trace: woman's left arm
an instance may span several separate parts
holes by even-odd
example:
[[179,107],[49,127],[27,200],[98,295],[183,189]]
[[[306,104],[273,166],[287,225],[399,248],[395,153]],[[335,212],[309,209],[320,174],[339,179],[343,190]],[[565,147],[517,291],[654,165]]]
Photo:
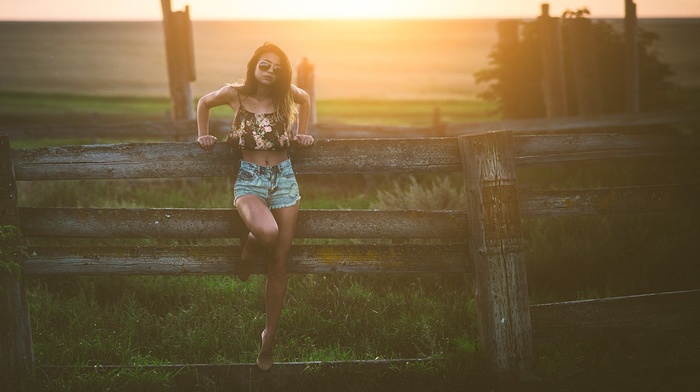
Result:
[[292,85],[292,89],[294,97],[294,101],[299,105],[297,132],[295,139],[301,146],[308,146],[312,145],[314,141],[312,136],[307,134],[308,122],[310,114],[310,98],[307,92],[302,89]]

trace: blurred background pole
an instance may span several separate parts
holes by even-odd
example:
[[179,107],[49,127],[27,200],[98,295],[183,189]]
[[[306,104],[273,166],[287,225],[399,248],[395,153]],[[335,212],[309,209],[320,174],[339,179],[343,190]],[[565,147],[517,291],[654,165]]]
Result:
[[560,18],[549,17],[549,4],[545,3],[541,5],[542,14],[538,19],[539,30],[541,39],[541,44],[542,66],[543,72],[542,87],[547,117],[567,117],[567,101],[564,74],[564,67],[563,54],[560,30]]
[[[579,116],[595,116],[603,113],[602,98],[594,33],[591,19],[581,17],[565,19],[564,24],[569,58],[571,63],[571,68],[577,112]],[[575,109],[569,107],[571,111]]]
[[[510,19],[497,22],[498,43],[497,44],[502,57],[502,63],[503,71],[501,76],[503,84],[507,86],[515,86],[519,84],[518,76],[521,72],[522,65],[520,61],[519,20]],[[509,119],[518,118],[519,114],[519,110],[516,105],[510,104],[505,104],[501,107],[503,119]],[[519,98],[517,89],[509,88],[502,90],[504,102],[517,102]]]
[[189,6],[185,6],[185,11],[171,12],[171,0],[161,0],[163,15],[163,22],[167,63],[173,120],[195,120],[195,114],[192,90],[192,82],[196,80],[194,56],[192,26],[189,14]]
[[310,107],[309,125],[315,125],[317,121],[316,112],[315,92],[314,81],[315,76],[314,73],[314,65],[310,63],[306,57],[304,57],[298,66],[297,71],[297,86],[307,92],[310,97],[311,109]]
[[637,32],[637,25],[636,4],[631,0],[625,0],[625,17],[624,24],[625,46],[625,111],[628,113],[639,113],[639,62]]

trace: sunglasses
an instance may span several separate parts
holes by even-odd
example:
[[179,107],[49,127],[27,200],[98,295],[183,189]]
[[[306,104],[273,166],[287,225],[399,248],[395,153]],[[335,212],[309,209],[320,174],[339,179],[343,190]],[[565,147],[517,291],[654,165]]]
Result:
[[258,69],[264,72],[266,72],[271,69],[276,76],[280,75],[282,71],[282,66],[276,65],[274,65],[266,61],[262,61],[258,63]]

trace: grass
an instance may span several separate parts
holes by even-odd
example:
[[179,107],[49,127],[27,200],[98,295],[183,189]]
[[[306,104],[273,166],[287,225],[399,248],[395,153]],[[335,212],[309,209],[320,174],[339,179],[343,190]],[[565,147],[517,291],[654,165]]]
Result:
[[[118,365],[124,368],[101,372],[74,371],[52,378],[37,377],[31,384],[35,390],[177,390],[180,375],[129,366],[189,363],[249,363],[254,360],[263,323],[264,277],[254,276],[247,284],[221,276],[190,277],[107,277],[31,278],[29,292],[37,365]],[[343,385],[361,390],[379,390],[388,385],[413,390],[494,387],[481,367],[471,276],[426,274],[405,276],[337,275],[291,275],[276,353],[280,361],[324,361],[360,359],[430,357],[435,361],[375,375],[326,380],[321,373],[301,374],[296,382],[297,390],[322,390]],[[700,280],[698,212],[528,220],[523,223],[531,300],[541,302],[695,288]],[[657,372],[657,381],[630,378],[626,369],[654,366],[654,358],[674,363],[694,363],[700,336],[693,333],[671,337],[616,337],[608,339],[538,343],[535,347],[535,371],[548,382],[533,386],[531,390],[585,390],[606,388],[617,383],[625,386],[674,385],[668,372]],[[207,179],[64,181],[18,183],[21,206],[104,207],[201,207],[224,208],[231,205],[227,179]],[[385,176],[345,175],[341,176],[299,176],[303,208],[388,208],[439,202],[440,194],[459,194],[460,176]],[[694,181],[700,168],[696,164],[645,159],[618,166],[611,162],[524,168],[517,177],[536,189],[569,188]],[[68,110],[83,119],[108,115],[99,106],[108,105],[115,120],[125,117],[117,110],[155,117],[167,109],[167,102],[142,98],[128,104],[94,97],[13,95],[0,92],[0,115],[64,119]],[[393,114],[381,117],[388,123],[430,124],[434,102],[401,102],[319,101],[319,120],[376,123],[383,109]],[[487,106],[455,102],[441,102],[443,119],[477,118],[489,110]],[[241,390],[219,379],[203,378],[192,381],[202,390]],[[54,141],[26,141],[24,147],[51,145]]]
[[[264,322],[264,276],[254,276],[246,284],[229,277],[115,277],[31,278],[29,290],[37,365],[124,365],[123,371],[71,374],[59,379],[36,379],[37,389],[49,384],[51,390],[95,389],[132,390],[138,385],[149,390],[174,389],[178,375],[126,366],[191,363],[251,363],[256,355],[259,335]],[[428,357],[435,360],[426,368],[402,370],[351,381],[351,385],[377,389],[388,384],[420,388],[489,385],[479,361],[473,290],[469,276],[422,275],[398,276],[348,275],[295,275],[289,277],[289,289],[276,352],[279,361],[323,361]],[[697,214],[641,214],[629,216],[524,221],[531,298],[536,302],[628,294],[697,287],[700,276],[697,260],[700,250],[694,240],[700,233]],[[225,179],[210,179],[155,181],[64,181],[19,183],[22,205],[150,207],[225,207],[230,203]],[[614,341],[575,341],[536,345],[535,369],[549,384],[577,390],[573,381],[588,375],[587,385],[602,386],[612,377],[634,383],[620,367],[650,366],[648,355],[676,363],[691,362],[690,351],[677,343],[678,337],[627,337]],[[364,208],[405,204],[401,197],[420,200],[460,184],[453,178],[444,181],[432,175],[375,178],[373,188],[366,188],[366,176],[356,175],[331,178],[300,177],[304,208]],[[298,375],[303,390],[323,390],[320,385],[337,385],[338,379]],[[209,379],[202,390],[222,390],[221,380]],[[539,186],[548,187],[550,183],[536,173],[522,172],[523,177],[540,178]],[[681,339],[686,345],[697,341],[699,337],[691,334]],[[577,170],[587,178],[597,173],[590,168]]]
[[[609,215],[599,215],[549,219],[533,219],[522,221],[528,266],[528,279],[532,300],[543,302],[637,294],[698,288],[700,280],[700,246],[693,238],[700,235],[700,211],[689,209],[684,211]],[[588,163],[567,163],[518,169],[517,178],[530,189],[578,189],[635,186],[655,184],[696,183],[700,180],[700,160],[692,159],[685,160],[641,158],[616,161],[596,161]]]
[[102,96],[81,95],[73,94],[56,94],[21,92],[0,92],[0,115],[16,114],[20,113],[27,114],[52,115],[59,114],[93,114],[97,113],[110,114],[156,115],[164,112],[170,108],[170,103],[168,97]]
[[[34,278],[30,280],[30,298],[37,365],[81,365],[114,364],[123,366],[192,363],[250,363],[254,361],[264,320],[264,277],[254,276],[246,284],[229,277],[145,277]],[[476,337],[471,294],[464,276],[457,288],[453,279],[445,281],[441,276],[403,276],[389,277],[322,275],[298,275],[289,277],[289,289],[276,354],[280,361],[319,361],[388,358],[439,357],[446,355],[465,355],[462,341],[469,341],[472,355]],[[20,183],[19,190],[24,206],[105,207],[226,207],[230,203],[226,180],[210,179],[158,181],[52,181]],[[365,176],[357,175],[343,178],[319,179],[311,176],[300,178],[305,208],[369,208],[371,193],[358,195],[354,189],[365,182]],[[149,372],[141,374],[133,372],[81,375],[72,383],[64,380],[65,387],[52,383],[56,390],[70,390],[77,385],[95,386],[122,382],[130,377],[144,377],[144,386],[169,385]]]
[[[170,103],[167,97],[118,97],[0,91],[0,118],[5,119],[5,124],[35,122],[40,121],[47,122],[56,121],[78,123],[114,122],[123,121],[125,117],[141,120],[150,120],[165,119],[170,111]],[[317,100],[317,122],[324,123],[369,124],[427,126],[432,124],[434,109],[439,107],[442,122],[462,122],[494,119],[494,104],[478,100],[433,100],[429,101],[413,100]],[[212,109],[212,117],[232,118],[232,111],[225,106]]]
[[[31,279],[30,298],[37,365],[95,365],[114,364],[125,366],[195,363],[225,364],[254,362],[264,321],[264,278],[255,276],[245,284],[228,277],[112,277]],[[364,360],[423,357],[473,358],[476,335],[472,302],[466,290],[453,291],[443,289],[440,276],[413,278],[375,279],[368,277],[321,275],[290,276],[288,293],[275,355],[279,361],[313,361]],[[66,390],[87,381],[76,380]],[[123,383],[110,386],[121,391]]]
[[[100,96],[0,91],[0,117],[6,125],[56,121],[76,123],[123,122],[125,118],[140,120],[156,120],[168,118],[171,109],[168,97]],[[334,100],[317,100],[317,121],[322,124],[332,124],[337,123],[352,124],[393,125],[432,126],[435,109],[439,110],[441,123],[456,123],[497,120],[496,104],[476,99],[466,100],[383,100],[361,99],[336,99]],[[694,110],[700,100],[700,88],[681,88],[672,90],[670,99],[676,103],[676,109]],[[220,107],[212,109],[212,116],[216,118],[232,118],[231,110],[225,107]]]
[[434,112],[438,108],[441,122],[448,123],[459,123],[463,122],[496,120],[494,113],[495,108],[494,104],[478,100],[446,100],[430,101],[412,100],[408,101],[346,100],[327,101],[321,100],[317,102],[318,123],[376,124],[426,126],[432,125]]

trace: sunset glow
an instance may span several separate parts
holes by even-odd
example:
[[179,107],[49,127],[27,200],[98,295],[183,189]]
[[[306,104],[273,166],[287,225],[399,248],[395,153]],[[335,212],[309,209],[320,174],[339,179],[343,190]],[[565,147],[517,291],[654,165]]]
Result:
[[[566,10],[574,10],[586,7],[590,10],[593,17],[622,17],[624,13],[624,0],[553,0],[549,1],[527,0],[363,0],[346,1],[288,0],[243,1],[221,0],[172,0],[172,10],[182,10],[189,4],[192,20],[207,20],[247,19],[251,20],[290,19],[460,19],[483,18],[530,18],[538,15],[541,3],[549,2],[552,16],[557,16]],[[162,19],[161,2],[154,0],[62,0],[5,0],[0,15],[0,20],[157,20]],[[643,18],[660,17],[700,17],[700,0],[636,0],[638,16]]]

